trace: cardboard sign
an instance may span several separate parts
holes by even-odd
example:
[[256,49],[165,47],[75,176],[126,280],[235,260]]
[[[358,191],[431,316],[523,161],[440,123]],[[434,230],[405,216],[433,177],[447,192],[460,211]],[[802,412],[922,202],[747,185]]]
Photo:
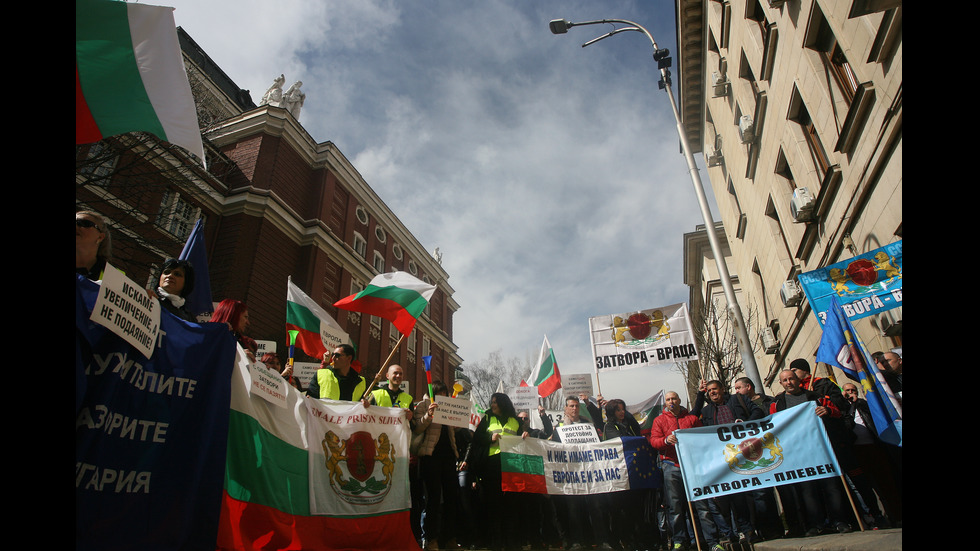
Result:
[[446,397],[448,396],[435,395],[435,401],[438,406],[435,410],[432,422],[455,427],[468,428],[470,424],[470,414],[472,406],[472,402],[467,399]]
[[150,295],[145,289],[137,285],[122,272],[110,264],[106,264],[100,289],[89,320],[105,327],[136,348],[147,358],[151,357],[160,330],[160,313],[161,307],[158,300]]

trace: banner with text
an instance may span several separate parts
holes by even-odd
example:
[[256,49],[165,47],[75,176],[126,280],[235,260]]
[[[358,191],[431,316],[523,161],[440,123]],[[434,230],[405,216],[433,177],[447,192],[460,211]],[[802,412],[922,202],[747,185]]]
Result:
[[311,513],[315,515],[356,516],[372,515],[409,509],[411,505],[408,470],[409,464],[408,446],[410,431],[403,409],[374,406],[367,408],[360,402],[346,402],[327,400],[307,400],[308,410],[307,442],[309,458]]
[[826,313],[830,306],[830,298],[834,295],[847,317],[852,321],[902,306],[902,240],[841,262],[799,275],[798,280],[814,314],[822,327],[826,320]]
[[593,356],[597,372],[621,370],[653,365],[674,363],[680,361],[695,361],[699,359],[686,303],[639,311],[591,317],[589,321]]
[[148,360],[141,345],[132,344],[89,317],[103,288],[79,275],[76,279],[76,431],[75,548],[81,550],[127,549],[213,549],[217,534],[229,427],[230,381],[238,347],[226,324],[197,324],[185,322],[168,312],[159,312],[159,337],[152,341],[153,353]]
[[763,488],[822,478],[840,476],[841,472],[822,421],[815,413],[816,402],[808,402],[755,421],[702,427],[675,431],[678,440],[677,449],[688,499],[693,501]]
[[546,440],[513,436],[502,436],[500,440],[502,481],[503,491],[537,493],[557,495],[584,495],[620,491],[632,488],[652,488],[660,486],[660,478],[656,476],[655,452],[647,440],[641,437],[626,437],[588,444],[564,444]]

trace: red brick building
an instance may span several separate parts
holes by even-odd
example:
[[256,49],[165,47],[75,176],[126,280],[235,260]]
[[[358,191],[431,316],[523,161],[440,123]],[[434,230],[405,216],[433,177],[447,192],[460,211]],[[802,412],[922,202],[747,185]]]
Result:
[[[452,339],[452,318],[458,307],[443,267],[398,219],[333,143],[317,143],[285,108],[253,105],[248,92],[238,88],[182,30],[178,30],[207,148],[208,172],[200,169],[178,148],[157,143],[142,147],[143,151],[123,150],[117,155],[149,159],[146,150],[182,159],[175,170],[159,170],[163,161],[145,162],[137,194],[109,193],[105,190],[132,188],[137,180],[129,173],[142,164],[135,161],[95,182],[77,174],[93,168],[76,170],[76,209],[91,208],[109,216],[115,242],[122,244],[114,262],[137,282],[152,278],[153,265],[179,253],[188,232],[198,217],[203,217],[213,299],[237,298],[248,304],[252,339],[275,341],[282,356],[289,349],[285,329],[285,302],[288,277],[339,322],[355,343],[365,376],[371,378],[392,352],[401,334],[386,320],[335,309],[332,303],[363,288],[376,274],[400,270],[438,286],[426,312],[390,361],[404,366],[412,395],[420,396],[426,385],[422,356],[432,356],[432,376],[452,384],[456,367],[462,363]],[[78,158],[85,158],[90,148],[79,148]],[[298,350],[297,361],[313,361]]]

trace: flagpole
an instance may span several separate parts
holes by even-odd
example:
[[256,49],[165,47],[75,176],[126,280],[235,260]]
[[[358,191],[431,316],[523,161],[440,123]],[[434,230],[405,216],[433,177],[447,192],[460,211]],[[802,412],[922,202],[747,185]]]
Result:
[[370,386],[364,392],[363,396],[368,396],[370,393],[380,380],[382,374],[386,372],[386,369],[394,354],[397,351],[405,336],[406,335],[402,334],[386,360],[376,375]]
[[861,513],[859,512],[847,482],[843,473],[840,477],[844,490],[847,495],[852,508],[852,509],[859,526],[861,532],[865,531],[865,527],[861,518]]

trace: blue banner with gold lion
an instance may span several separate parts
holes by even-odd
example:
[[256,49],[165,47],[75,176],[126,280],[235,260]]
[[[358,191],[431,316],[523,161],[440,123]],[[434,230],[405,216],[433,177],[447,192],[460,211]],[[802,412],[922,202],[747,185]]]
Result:
[[823,424],[817,415],[815,402],[807,402],[758,420],[674,431],[678,441],[677,450],[688,499],[693,501],[758,489],[830,477],[839,477],[841,472]]
[[826,313],[830,306],[830,298],[835,297],[849,320],[856,320],[894,308],[902,306],[902,240],[841,262],[799,275],[798,281],[822,328],[826,320]]

